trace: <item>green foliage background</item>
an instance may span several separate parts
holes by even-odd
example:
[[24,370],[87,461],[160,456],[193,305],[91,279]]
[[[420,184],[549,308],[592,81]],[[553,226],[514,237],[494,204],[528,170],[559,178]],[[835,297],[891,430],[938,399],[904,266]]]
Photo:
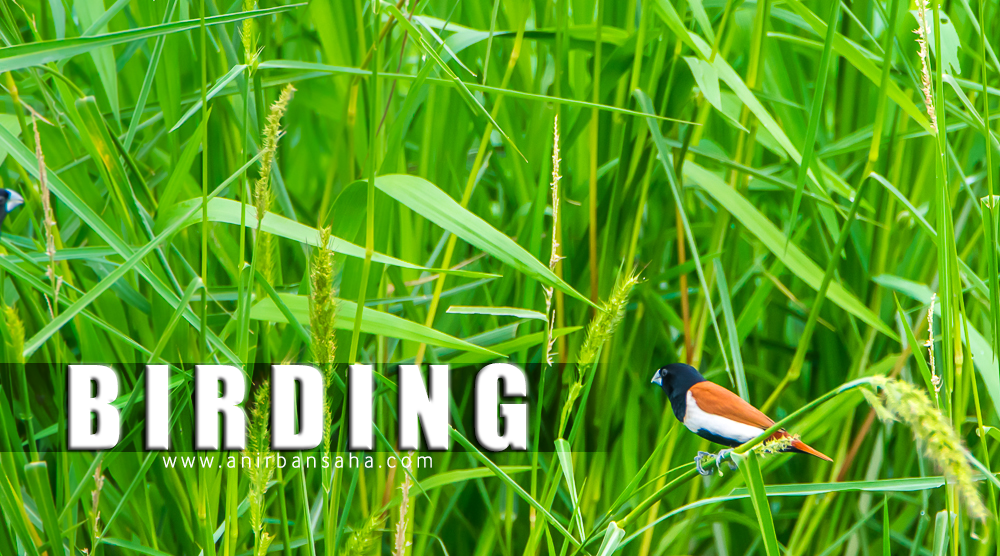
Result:
[[[1000,465],[1000,296],[997,231],[1000,4],[995,0],[951,0],[925,7],[926,33],[915,34],[923,1],[699,0],[402,0],[397,4],[313,0],[307,4],[202,0],[5,0],[0,6],[0,185],[22,193],[27,205],[6,217],[0,243],[0,298],[5,310],[0,406],[0,554],[255,554],[265,532],[273,554],[534,554],[998,554],[997,490],[982,474]],[[416,470],[407,498],[400,494],[403,472],[290,470],[268,477],[211,469],[166,469],[155,452],[143,453],[140,425],[111,453],[66,452],[63,393],[66,364],[85,361],[121,365],[122,408],[141,410],[142,363],[173,363],[174,415],[190,416],[190,363],[244,364],[256,386],[267,376],[256,363],[321,361],[335,338],[337,350],[324,371],[341,378],[352,361],[378,364],[378,451],[391,456],[396,425],[395,362],[449,363],[461,374],[496,359],[535,364],[546,420],[533,413],[534,452],[482,455],[468,443],[473,431],[452,429],[456,452],[435,455],[434,470]],[[855,389],[788,425],[835,464],[797,455],[749,456],[738,472],[702,479],[691,472],[691,457],[710,446],[677,423],[650,377],[657,367],[683,360],[779,419],[849,381],[883,374],[900,378],[926,390],[980,465],[977,486],[991,516],[974,521],[905,425],[883,424]],[[265,115],[287,83],[295,86],[272,160],[265,147]],[[326,451],[344,453],[340,378],[327,391],[333,421]],[[324,227],[332,232],[333,274],[311,280]],[[452,392],[456,414],[471,413],[471,380]],[[334,321],[309,310],[332,292],[337,297]],[[642,280],[634,288],[614,283],[635,266]],[[559,151],[557,204],[552,197],[554,145]],[[250,426],[260,434],[268,418],[262,404]],[[255,499],[264,505],[261,528],[251,521]]]

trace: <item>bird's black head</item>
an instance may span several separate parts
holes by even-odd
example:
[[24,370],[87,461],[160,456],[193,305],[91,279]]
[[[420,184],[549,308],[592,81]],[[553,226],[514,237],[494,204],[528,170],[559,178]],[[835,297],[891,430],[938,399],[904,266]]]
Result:
[[694,367],[680,363],[675,363],[664,366],[657,370],[650,383],[659,385],[667,395],[675,415],[679,420],[683,421],[686,410],[686,396],[688,391],[693,385],[706,380]]

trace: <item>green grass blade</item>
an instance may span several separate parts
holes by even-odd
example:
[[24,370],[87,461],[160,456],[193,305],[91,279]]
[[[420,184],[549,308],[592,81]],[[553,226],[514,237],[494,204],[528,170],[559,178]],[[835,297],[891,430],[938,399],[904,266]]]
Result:
[[[793,243],[786,244],[784,236],[777,227],[754,207],[747,199],[731,188],[716,175],[692,162],[687,162],[685,166],[685,174],[734,216],[795,274],[811,287],[818,290],[823,282],[823,271]],[[855,296],[848,291],[837,281],[831,281],[827,297],[844,310],[852,314],[893,340],[898,340],[898,336]]]
[[787,375],[792,380],[797,379],[805,362],[806,354],[811,344],[812,337],[820,312],[828,294],[835,275],[841,261],[841,255],[844,250],[851,235],[851,229],[855,222],[858,210],[863,198],[862,193],[867,180],[863,180],[859,188],[856,196],[841,228],[837,242],[830,254],[830,259],[817,292],[816,297],[810,310]]
[[500,307],[468,306],[452,305],[447,309],[446,313],[451,314],[476,315],[485,315],[511,317],[547,321],[546,315],[540,312],[531,310],[512,307]]
[[[160,35],[156,39],[149,63],[133,112],[123,144],[124,150],[129,151],[140,123],[162,54],[166,39],[166,35]],[[163,19],[163,24],[168,24],[173,12],[176,7],[177,0],[169,0]]]
[[556,453],[569,494],[572,511],[576,522],[576,527],[580,531],[582,536],[586,536],[580,505],[580,501],[576,489],[572,458],[572,449],[568,442],[561,438],[554,441]]
[[[184,219],[197,213],[201,208],[201,202],[196,206],[190,207],[184,217],[176,220],[162,231],[152,240],[130,255],[127,261],[116,268],[69,307],[54,318],[25,343],[24,356],[26,360],[54,334],[130,271],[138,266],[144,258],[180,229]],[[224,189],[225,184],[217,188],[210,197],[218,194]]]
[[[212,99],[222,91],[222,90],[245,70],[247,66],[239,64],[232,67],[225,75],[221,76],[211,88],[207,92],[205,102]],[[202,100],[200,99],[194,103],[174,125],[168,132],[172,133],[177,130],[202,108]]]
[[[874,84],[878,85],[881,81],[881,70],[871,58],[878,58],[863,50],[855,43],[838,33],[834,36],[833,47],[841,57],[845,59]],[[885,92],[895,103],[905,111],[907,115],[927,131],[931,131],[930,123],[922,108],[918,107],[904,91],[894,82],[890,81]],[[812,12],[799,0],[788,0],[788,5],[819,35],[825,34],[827,30],[827,24]]]
[[405,175],[389,175],[376,178],[376,187],[409,208],[468,243],[493,256],[519,271],[545,284],[556,288],[595,307],[588,298],[578,292],[514,241],[468,210],[462,207],[443,191],[430,182],[420,177]]
[[[92,51],[98,48],[110,46],[187,31],[198,28],[201,24],[201,19],[190,19],[184,21],[92,36],[22,44],[0,49],[0,72],[7,72],[58,61]],[[209,17],[205,18],[205,25],[212,26],[235,22],[250,18],[259,18],[301,7],[307,4],[302,3],[265,9]]]
[[[105,97],[112,110],[115,122],[120,121],[119,95],[118,77],[113,49],[109,47],[102,47],[90,51],[90,56],[92,60]],[[99,31],[106,31],[107,16],[123,6],[112,6],[111,10],[104,11],[104,0],[75,0],[74,5],[76,13],[82,27],[86,26],[83,36],[92,35]],[[120,0],[117,4],[123,4]]]
[[625,534],[625,531],[617,526],[616,522],[611,522],[607,528],[601,545],[597,554],[599,556],[610,556],[617,551]]
[[[200,121],[198,127],[191,136],[178,157],[165,184],[159,188],[159,201],[158,206],[165,207],[167,211],[175,211],[180,210],[176,205],[176,199],[182,192],[183,184],[190,176],[189,172],[196,156],[200,152],[201,140],[210,119],[206,118]],[[198,200],[191,200],[192,204]],[[208,113],[211,114],[211,107]]]
[[127,488],[122,493],[121,498],[110,516],[103,523],[104,527],[101,537],[105,536],[110,530],[112,524],[125,505],[130,502],[130,497],[137,486],[143,483],[146,475],[149,470],[156,461],[159,452],[152,451],[147,453],[143,462],[136,474],[133,477]]
[[[596,109],[617,114],[638,117],[648,117],[648,115],[629,109],[607,104],[597,104],[587,101],[490,86],[479,84],[462,82],[470,90],[526,100],[582,108]],[[353,75],[361,77],[370,77],[372,72],[357,68],[294,60],[268,60],[260,64],[260,69],[291,69],[309,72],[300,75],[315,77],[317,72],[338,75]],[[422,76],[388,72],[380,73],[380,78],[416,82],[420,80]],[[424,81],[431,84],[458,87],[453,80],[430,77],[425,77]],[[658,120],[692,124],[694,122],[658,115],[651,115]],[[235,94],[235,89],[227,89],[224,94]],[[280,80],[283,84],[286,80]]]
[[281,313],[284,318],[304,343],[308,345],[311,341],[310,336],[299,320],[272,286],[259,271],[255,271],[255,277],[256,281],[262,288]]
[[[885,493],[902,492],[917,492],[945,487],[946,481],[943,476],[930,476],[926,477],[899,478],[837,482],[822,482],[802,484],[766,485],[767,496],[812,496],[833,493],[860,492]],[[749,496],[749,490],[744,487],[733,489],[732,495]],[[981,475],[975,480],[985,480]]]
[[100,539],[100,542],[107,545],[127,549],[137,554],[141,554],[147,556],[171,556],[170,554],[151,548],[142,545],[136,542],[126,540],[112,537],[105,537]]
[[134,198],[124,166],[116,152],[116,148],[95,100],[92,96],[76,100],[76,108],[82,120],[81,136],[91,155],[92,160],[97,164],[119,217],[131,228],[134,216],[127,199]]
[[199,277],[195,277],[185,290],[177,307],[170,318],[149,358],[149,361],[157,361],[168,343],[177,324],[180,320],[184,311],[189,305],[193,296],[198,290],[203,288],[204,284]]
[[949,552],[949,545],[948,541],[950,536],[951,520],[956,519],[956,515],[947,510],[941,510],[935,515],[934,524],[933,546],[932,553],[933,556],[948,556]]
[[[134,249],[129,245],[71,188],[66,185],[55,173],[50,171],[48,175],[48,187],[68,208],[122,256],[129,260],[134,254]],[[38,164],[34,154],[29,151],[4,126],[0,126],[0,144],[7,148],[9,153],[32,175],[38,177]],[[177,295],[156,275],[144,264],[137,262],[135,268],[163,299],[176,308],[179,302]],[[214,348],[218,350],[231,361],[239,361],[238,357],[213,333],[209,333],[209,340]],[[185,319],[200,329],[200,319],[191,311],[185,311]],[[240,176],[244,168],[241,168],[219,186],[223,189]],[[245,168],[255,162],[256,158],[245,164]]]
[[746,377],[740,345],[739,335],[734,315],[728,282],[720,260],[716,257],[713,261],[715,269],[715,275],[718,282],[717,286],[719,290],[724,322],[726,326],[727,337],[733,362],[737,391],[741,398],[749,401],[749,390],[747,386]]
[[791,214],[788,223],[786,241],[790,243],[797,221],[799,209],[806,180],[807,170],[810,168],[815,150],[816,136],[823,110],[826,83],[833,58],[832,44],[836,33],[840,5],[839,1],[829,1],[830,11],[826,36],[818,70],[818,75],[808,121],[803,154],[796,177],[796,187]]
[[994,356],[1000,355],[1000,262],[998,262],[998,245],[1000,245],[1000,230],[997,225],[999,220],[997,208],[1000,203],[1000,196],[995,196],[983,199],[981,207],[984,231],[984,248],[986,252],[990,306],[990,327],[992,331],[992,337]]
[[[361,323],[361,331],[369,334],[382,335],[432,345],[485,354],[494,357],[503,357],[493,351],[467,342],[426,326],[406,320],[391,314],[364,307]],[[282,311],[269,299],[258,301],[251,309],[250,314],[251,319],[283,323],[288,322]],[[334,324],[336,329],[353,330],[357,306],[355,302],[343,299],[337,299],[337,312]],[[309,297],[282,293],[278,295],[297,320],[304,322],[309,322]]]
[[574,546],[580,546],[580,544],[566,528],[543,506],[512,479],[498,466],[484,455],[460,433],[452,427],[449,435],[471,453],[473,457],[488,468],[521,498],[546,518],[550,524]]
[[888,495],[883,495],[883,510],[882,529],[883,527],[882,552],[883,556],[891,556],[891,538],[890,540],[891,525],[888,506]]
[[928,392],[934,391],[931,373],[922,353],[919,348],[920,344],[916,338],[897,297],[894,295],[894,300],[899,318],[904,328],[907,341],[913,353],[914,358],[917,362],[918,368],[923,379]]
[[[719,346],[725,346],[717,321],[708,283],[701,262],[699,251],[684,204],[681,188],[680,177],[675,175],[670,148],[666,145],[658,123],[648,118],[646,122],[658,153],[660,162],[667,176],[673,199],[679,210],[688,243],[695,263],[695,268],[702,288],[705,293],[704,299],[708,309]],[[651,115],[655,112],[650,98],[642,90],[637,90],[633,93],[643,112]],[[723,350],[721,351],[727,372],[730,372],[728,358]]]
[[[510,356],[528,348],[539,345],[546,340],[545,332],[539,332],[530,334],[508,341],[490,345],[489,349],[506,356]],[[447,359],[448,363],[452,365],[478,365],[497,360],[496,356],[485,354],[466,352]],[[557,339],[568,334],[582,330],[582,326],[558,328],[553,330],[551,337]],[[412,363],[411,359],[405,362]]]
[[772,516],[762,478],[757,454],[751,451],[738,464],[747,485],[757,518],[759,527],[766,551],[768,556],[781,556]]
[[[316,229],[274,213],[268,211],[262,220],[261,231],[319,248],[320,231]],[[157,229],[179,225],[184,228],[201,222],[201,214],[191,216],[190,211],[191,206],[201,206],[201,198],[195,198],[172,205],[159,217]],[[225,223],[239,226],[241,221],[241,205],[239,201],[222,198],[212,198],[208,204],[208,222]],[[457,276],[476,278],[498,277],[494,274],[456,269],[444,269],[428,268],[376,252],[372,257],[373,263],[379,263],[431,273],[445,273]],[[365,248],[338,237],[333,237],[327,247],[332,251],[344,255],[361,259],[365,258]],[[257,213],[255,207],[246,205],[246,221],[256,229]]]
[[382,5],[396,20],[400,25],[410,33],[413,39],[420,47],[426,55],[430,57],[455,84],[463,98],[475,112],[485,116],[493,126],[503,137],[515,152],[523,158],[527,160],[513,141],[499,124],[493,118],[487,110],[479,102],[471,92],[468,87],[445,63],[435,49],[426,42],[420,32],[394,4],[379,0]]
[[48,467],[46,462],[33,462],[25,466],[25,470],[28,486],[42,519],[46,536],[50,547],[59,547],[52,550],[62,553],[63,544],[63,532],[56,513],[53,496],[49,484]]

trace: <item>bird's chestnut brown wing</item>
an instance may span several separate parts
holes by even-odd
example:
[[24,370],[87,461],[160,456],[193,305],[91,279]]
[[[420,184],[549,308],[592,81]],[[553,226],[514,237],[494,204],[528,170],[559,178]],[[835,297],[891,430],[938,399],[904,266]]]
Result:
[[[734,393],[723,387],[707,381],[698,383],[691,387],[690,391],[699,407],[704,411],[742,423],[766,429],[773,425],[774,421]],[[796,438],[792,444],[792,449],[829,461],[834,461],[827,456],[805,444]],[[769,439],[774,440],[788,436],[790,434],[783,429],[776,432]]]
[[734,393],[723,387],[711,382],[705,381],[693,385],[689,390],[698,405],[703,411],[749,425],[765,429],[773,425],[774,421]]

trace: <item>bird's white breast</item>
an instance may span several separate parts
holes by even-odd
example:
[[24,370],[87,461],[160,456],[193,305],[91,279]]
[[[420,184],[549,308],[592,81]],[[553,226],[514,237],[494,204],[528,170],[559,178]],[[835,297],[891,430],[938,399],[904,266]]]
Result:
[[686,408],[684,422],[685,426],[695,434],[702,430],[740,442],[747,442],[762,433],[764,429],[735,421],[731,419],[706,412],[699,407],[692,393],[688,390],[686,400]]

